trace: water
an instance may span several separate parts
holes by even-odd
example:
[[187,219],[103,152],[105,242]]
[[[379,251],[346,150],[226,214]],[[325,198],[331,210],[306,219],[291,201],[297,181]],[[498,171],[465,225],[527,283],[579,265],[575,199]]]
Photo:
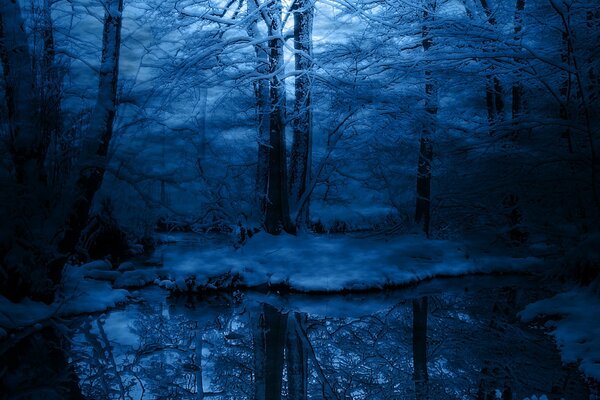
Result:
[[314,296],[243,293],[224,294],[220,296],[168,298],[166,292],[154,287],[136,293],[136,300],[120,309],[56,322],[30,334],[25,332],[2,344],[3,369],[0,373],[4,398],[173,399],[273,399],[277,398],[394,399],[522,399],[545,395],[549,399],[589,399],[590,395],[586,383],[575,366],[563,366],[553,341],[540,326],[521,324],[516,315],[527,303],[552,295],[552,290],[524,277],[473,277],[451,280],[436,280],[411,288],[384,293],[338,296]]

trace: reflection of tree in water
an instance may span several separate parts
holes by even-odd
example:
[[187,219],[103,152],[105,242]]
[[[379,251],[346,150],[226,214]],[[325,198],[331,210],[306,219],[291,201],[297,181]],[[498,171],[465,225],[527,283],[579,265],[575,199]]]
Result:
[[330,318],[282,310],[268,304],[211,305],[205,302],[167,307],[140,305],[131,329],[138,339],[137,345],[109,344],[102,318],[86,321],[82,327],[75,359],[83,393],[94,398],[196,399],[360,399],[492,399],[499,393],[507,398],[524,398],[533,394],[554,393],[566,398],[581,398],[585,395],[583,382],[574,369],[561,368],[559,357],[548,338],[517,323],[513,317],[521,305],[514,293],[501,289],[491,293],[478,292],[424,297],[399,303],[385,310],[360,318]]
[[[190,318],[180,313],[172,313],[161,304],[154,306],[142,304],[130,324],[130,331],[137,339],[137,345],[128,345],[110,342],[105,331],[105,321],[103,317],[85,321],[76,336],[77,348],[75,360],[82,390],[91,397],[101,399],[141,398],[154,399],[199,399],[224,393],[224,387],[235,390],[236,385],[226,386],[232,383],[231,374],[235,374],[234,368],[227,369],[228,373],[223,374],[211,367],[211,371],[216,373],[211,383],[217,392],[205,392],[200,388],[207,386],[203,381],[203,368],[208,364],[203,358],[203,352],[215,357],[213,363],[221,358],[219,352],[223,348],[225,316],[218,316],[212,324]],[[230,350],[230,355],[235,361],[239,354]]]
[[413,362],[413,375],[415,387],[415,400],[429,400],[429,377],[427,361],[427,332],[428,310],[428,297],[412,300],[413,317],[412,336]]

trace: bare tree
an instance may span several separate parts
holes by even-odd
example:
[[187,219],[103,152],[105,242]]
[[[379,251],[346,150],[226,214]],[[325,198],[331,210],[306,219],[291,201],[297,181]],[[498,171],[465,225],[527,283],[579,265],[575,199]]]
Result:
[[295,94],[293,128],[293,139],[290,166],[290,179],[289,186],[292,209],[298,208],[295,223],[300,230],[309,223],[309,201],[298,204],[306,190],[311,179],[312,147],[312,127],[311,94],[313,81],[312,68],[312,38],[314,5],[312,0],[296,0],[293,7],[294,19],[295,78]]
[[[425,113],[421,133],[419,151],[417,178],[417,196],[415,216],[415,222],[421,225],[425,234],[430,236],[431,214],[431,166],[433,155],[432,133],[434,133],[436,124],[435,119],[437,112],[437,88],[431,70],[425,70]],[[435,2],[429,6],[431,7],[422,12],[424,20],[422,45],[424,53],[431,48],[433,41],[429,28],[426,24],[432,20],[431,14],[435,12]]]
[[282,29],[282,9],[280,0],[271,0],[267,9],[269,57],[270,92],[271,106],[270,117],[268,185],[268,195],[264,225],[267,232],[273,234],[279,234],[283,230],[289,233],[293,233],[295,228],[290,218],[287,171],[287,154],[285,140],[285,82],[283,78],[285,70],[283,55],[284,41]]

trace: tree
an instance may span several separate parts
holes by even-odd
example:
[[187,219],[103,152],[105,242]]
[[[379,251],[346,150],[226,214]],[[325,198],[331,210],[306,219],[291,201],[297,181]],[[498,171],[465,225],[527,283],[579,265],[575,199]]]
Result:
[[289,189],[292,208],[296,212],[295,221],[297,227],[301,229],[309,223],[309,200],[299,203],[308,186],[311,179],[312,145],[312,127],[311,94],[313,81],[312,70],[312,36],[314,7],[312,0],[296,0],[293,7],[294,19],[295,81],[295,94],[293,128],[293,139],[291,155]]
[[[431,137],[435,130],[435,118],[437,114],[437,88],[431,70],[424,70],[425,82],[425,114],[423,118],[419,149],[417,180],[417,196],[415,216],[415,222],[421,225],[424,232],[428,238],[430,234],[431,216],[431,164],[433,156],[433,146]],[[432,19],[431,13],[435,12],[435,2],[430,9],[426,9],[423,13],[425,24],[423,27],[423,38],[422,43],[423,51],[426,52],[430,49],[433,43],[429,28],[426,24]]]
[[[16,188],[10,197],[4,199],[7,222],[1,234],[1,262],[3,275],[2,292],[14,301],[26,296],[49,302],[53,300],[55,287],[60,282],[63,265],[67,255],[74,251],[84,228],[96,193],[100,188],[106,168],[108,149],[112,136],[114,119],[117,107],[118,73],[123,4],[122,0],[107,0],[105,10],[99,85],[96,100],[89,127],[84,137],[75,173],[60,195],[60,202],[53,199],[53,182],[47,181],[49,163],[47,159],[48,147],[53,135],[58,135],[60,112],[57,95],[61,91],[53,57],[54,48],[50,15],[44,14],[44,24],[41,33],[44,43],[41,63],[41,79],[37,79],[32,67],[34,63],[20,6],[16,1],[3,2],[0,8],[0,52],[4,75],[9,131],[9,149],[15,174],[4,179]],[[45,2],[44,13],[50,13],[49,3]],[[17,211],[11,216],[11,210]]]
[[287,319],[287,315],[282,313],[270,304],[263,303],[261,307],[261,311],[253,329],[254,347],[254,400],[276,400],[281,398],[282,382],[284,362],[284,352],[286,340]]
[[266,211],[266,205],[268,193],[269,140],[270,130],[270,108],[271,110],[268,72],[269,70],[269,53],[266,44],[262,39],[258,28],[258,24],[261,14],[259,10],[258,0],[247,0],[247,13],[251,20],[247,30],[249,37],[255,40],[254,49],[256,57],[256,71],[259,76],[253,83],[256,101],[257,131],[258,152],[257,161],[257,168],[255,182],[255,190],[257,207],[262,220]]
[[415,387],[415,400],[425,400],[429,399],[429,379],[427,365],[427,328],[428,306],[428,297],[426,296],[412,301],[413,315],[412,340],[413,354],[413,367],[414,371],[413,376]]
[[[519,119],[523,112],[523,86],[521,81],[523,73],[519,69],[517,79],[512,86],[512,106],[511,108],[513,121]],[[516,2],[514,20],[514,30],[513,28],[515,42],[521,40],[521,35],[523,28],[523,14],[525,7],[525,0],[517,0]],[[519,58],[515,58],[515,63],[518,64],[523,62]],[[518,136],[518,129],[514,129],[513,136]]]
[[[494,67],[489,65],[488,70],[489,72],[486,77],[486,102],[488,113],[488,122],[490,126],[490,134],[493,134],[497,123],[502,120],[504,111],[503,88],[501,82],[494,72]],[[479,0],[486,16],[488,24],[493,27],[496,27],[497,21],[487,1],[488,0]]]
[[280,0],[272,0],[269,4],[267,11],[269,57],[270,93],[271,106],[270,115],[268,178],[268,196],[264,223],[267,233],[278,234],[283,230],[289,233],[293,233],[295,229],[290,218],[287,171],[287,160],[285,138],[285,103],[286,97],[285,92],[283,49],[284,43],[282,29],[282,10]]
[[113,126],[117,108],[118,83],[123,5],[123,0],[109,0],[106,7],[102,40],[102,54],[98,92],[89,127],[83,140],[78,171],[78,175],[75,179],[74,190],[67,195],[73,198],[65,225],[65,231],[61,240],[58,245],[59,252],[66,253],[73,251],[87,222],[89,213],[96,193],[101,186],[106,168],[108,149],[113,133]]
[[286,346],[287,368],[288,394],[288,398],[292,400],[306,400],[308,397],[308,379],[309,375],[308,366],[308,349],[306,349],[301,336],[303,330],[307,323],[307,315],[299,312],[288,312]]

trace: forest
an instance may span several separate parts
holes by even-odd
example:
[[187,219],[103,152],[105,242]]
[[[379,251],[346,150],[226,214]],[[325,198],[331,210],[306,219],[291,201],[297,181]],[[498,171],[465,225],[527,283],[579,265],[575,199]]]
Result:
[[0,0],[0,399],[477,399],[600,399],[600,2],[583,0]]

